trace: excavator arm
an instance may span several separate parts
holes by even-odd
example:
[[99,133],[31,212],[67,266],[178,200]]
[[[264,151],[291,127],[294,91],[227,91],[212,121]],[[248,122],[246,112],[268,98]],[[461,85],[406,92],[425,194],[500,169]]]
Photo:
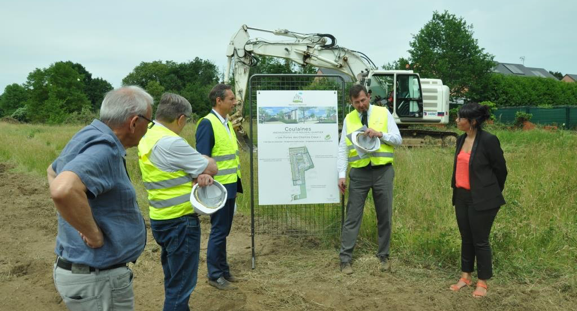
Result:
[[[335,37],[328,34],[305,34],[282,30],[271,31],[254,28],[243,25],[236,34],[232,37],[227,49],[228,62],[225,74],[225,83],[229,82],[231,68],[233,69],[235,94],[238,102],[236,111],[231,117],[231,121],[238,133],[244,134],[241,126],[243,119],[242,113],[246,96],[250,67],[256,65],[256,56],[271,56],[291,60],[300,65],[311,65],[316,67],[333,69],[350,76],[358,82],[362,82],[368,75],[370,70],[376,69],[375,65],[362,53],[337,46]],[[272,41],[258,38],[250,39],[249,30],[271,33],[275,35],[290,38],[284,41]]]

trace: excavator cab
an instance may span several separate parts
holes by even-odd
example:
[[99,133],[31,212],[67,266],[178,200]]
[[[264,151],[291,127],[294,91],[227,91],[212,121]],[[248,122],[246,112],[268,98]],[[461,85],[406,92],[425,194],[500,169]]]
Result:
[[394,72],[388,73],[376,73],[370,77],[367,83],[373,104],[381,106],[387,107],[391,113],[402,120],[407,121],[417,119],[422,119],[423,115],[423,101],[420,83],[418,75],[413,73]]

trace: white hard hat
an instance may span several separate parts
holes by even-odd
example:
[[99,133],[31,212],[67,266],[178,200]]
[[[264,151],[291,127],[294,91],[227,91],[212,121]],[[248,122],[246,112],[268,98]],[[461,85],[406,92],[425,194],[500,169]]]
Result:
[[371,138],[367,135],[365,135],[363,131],[356,131],[352,133],[352,143],[359,149],[367,153],[373,152],[378,150],[380,147],[380,143],[381,145],[380,139],[376,136]]
[[208,186],[203,187],[199,187],[198,184],[195,184],[191,191],[190,201],[193,206],[196,213],[203,215],[209,215],[214,213],[220,209],[225,205],[227,198],[227,191],[225,187],[220,183],[215,180],[213,184]]

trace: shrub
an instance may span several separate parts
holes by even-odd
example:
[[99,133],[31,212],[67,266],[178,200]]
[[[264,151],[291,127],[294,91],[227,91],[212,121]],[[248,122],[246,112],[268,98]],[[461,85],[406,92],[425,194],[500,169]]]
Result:
[[11,119],[12,118],[19,121],[20,122],[28,122],[30,118],[29,117],[28,112],[26,107],[20,107],[11,115]]
[[71,113],[64,121],[65,124],[80,124],[84,125],[88,124],[93,120],[97,118],[98,118],[98,113],[91,111],[90,107],[86,106],[84,107],[83,107],[80,113],[76,112]]
[[549,107],[569,105],[577,105],[577,83],[567,83],[553,79],[536,77],[507,76],[495,73],[490,75],[487,81],[471,89],[468,95],[470,100],[483,101],[491,101],[495,103],[500,107],[535,106],[545,106]]
[[484,105],[489,107],[490,116],[490,120],[496,120],[495,114],[494,114],[497,109],[497,105],[493,102],[489,101],[484,101],[479,103],[481,104],[479,105]]
[[520,111],[517,111],[515,115],[515,125],[518,127],[522,127],[524,122],[527,121],[528,121],[532,118],[532,114]]
[[457,117],[458,112],[460,108],[461,107],[454,107],[456,108],[451,108],[449,111],[449,124],[455,124],[455,121]]

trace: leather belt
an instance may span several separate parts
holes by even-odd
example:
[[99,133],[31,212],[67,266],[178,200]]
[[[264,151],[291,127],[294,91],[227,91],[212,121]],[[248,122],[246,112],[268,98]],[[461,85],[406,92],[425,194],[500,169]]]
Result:
[[370,169],[375,169],[382,168],[392,165],[391,163],[388,163],[384,165],[372,165],[369,161],[369,164],[361,168]]
[[57,256],[56,263],[57,267],[70,271],[72,271],[72,273],[87,274],[91,272],[109,270],[122,267],[126,267],[128,265],[125,263],[112,265],[104,268],[96,268],[86,265],[82,264],[78,264],[70,262],[62,258]]

